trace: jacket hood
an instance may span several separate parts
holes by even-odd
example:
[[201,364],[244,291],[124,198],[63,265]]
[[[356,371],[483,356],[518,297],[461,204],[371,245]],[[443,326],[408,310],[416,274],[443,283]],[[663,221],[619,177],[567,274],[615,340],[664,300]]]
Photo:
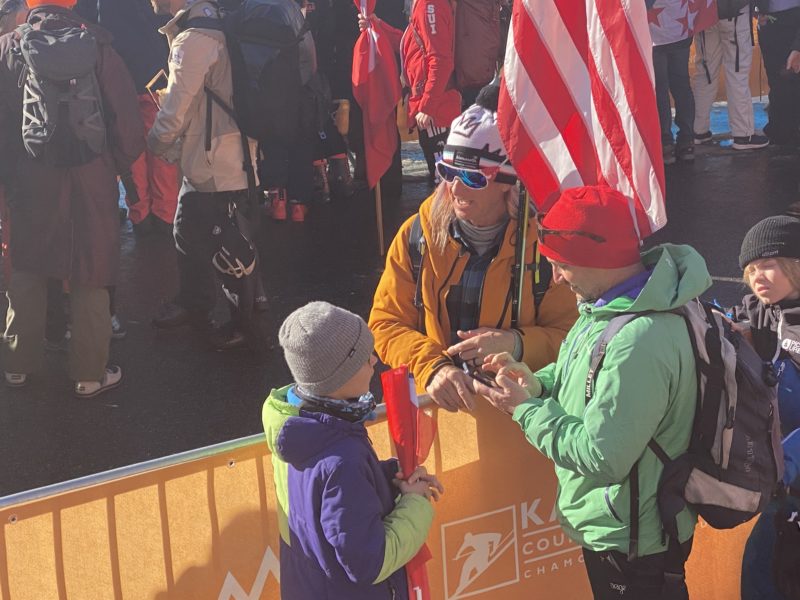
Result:
[[367,432],[363,423],[351,423],[323,413],[312,413],[300,410],[298,416],[287,419],[277,436],[276,449],[279,455],[287,462],[299,470],[317,463],[316,458],[327,448],[348,437],[358,437],[367,439]]
[[277,447],[277,440],[284,423],[291,417],[296,417],[299,413],[299,409],[295,406],[291,405],[287,400],[287,395],[291,384],[284,387],[272,390],[265,402],[262,409],[262,421],[269,448],[274,453],[278,454]]
[[615,312],[668,311],[678,308],[694,298],[699,296],[712,286],[712,281],[704,259],[695,249],[687,245],[662,244],[642,254],[642,263],[653,272],[644,287],[636,299],[632,301],[626,297],[620,297],[611,301],[608,305],[594,309],[598,314],[604,311]]

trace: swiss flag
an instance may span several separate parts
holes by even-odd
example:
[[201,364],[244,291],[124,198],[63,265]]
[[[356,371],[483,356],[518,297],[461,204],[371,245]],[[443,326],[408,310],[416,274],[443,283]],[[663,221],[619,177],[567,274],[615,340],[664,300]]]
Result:
[[653,44],[657,46],[680,41],[692,36],[713,25],[718,21],[716,0],[656,0],[648,12],[648,18]]
[[[374,188],[390,166],[397,147],[397,137],[395,109],[401,97],[400,77],[395,53],[397,44],[393,44],[394,30],[381,21],[374,18],[368,28],[361,33],[354,48],[352,78],[354,98],[362,109],[363,117],[367,179],[370,189]],[[354,0],[362,15],[373,15],[376,0]]]
[[[390,433],[396,447],[401,470],[405,476],[411,474],[427,457],[436,434],[436,423],[433,416],[419,407],[415,390],[414,381],[405,365],[385,372],[381,375]],[[406,566],[410,600],[430,600],[431,596],[426,566],[426,562],[433,557],[427,545],[423,545],[419,552]]]

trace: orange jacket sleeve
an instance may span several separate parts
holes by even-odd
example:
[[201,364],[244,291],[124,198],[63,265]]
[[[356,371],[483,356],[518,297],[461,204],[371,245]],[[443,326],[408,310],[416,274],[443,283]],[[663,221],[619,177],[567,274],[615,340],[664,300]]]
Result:
[[561,343],[577,319],[577,304],[575,294],[565,284],[551,284],[543,298],[536,317],[536,326],[520,327],[523,341],[523,355],[522,359],[534,372],[555,361],[558,355]]
[[406,364],[413,375],[419,388],[426,387],[436,370],[446,364],[453,364],[445,352],[445,347],[418,331],[419,313],[413,302],[416,289],[407,248],[413,216],[401,228],[389,248],[384,272],[377,287],[368,324],[374,335],[376,352],[383,362],[393,368]]

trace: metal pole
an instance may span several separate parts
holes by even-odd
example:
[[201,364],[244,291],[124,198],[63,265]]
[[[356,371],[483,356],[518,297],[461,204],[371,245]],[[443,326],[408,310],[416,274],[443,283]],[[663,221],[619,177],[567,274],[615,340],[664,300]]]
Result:
[[380,256],[384,256],[385,252],[383,222],[381,188],[380,179],[375,188],[375,202],[379,252]]
[[521,184],[520,189],[517,216],[517,244],[515,250],[515,274],[514,272],[515,284],[514,295],[512,299],[512,327],[518,326],[519,315],[523,300],[523,285],[525,272],[527,268],[525,261],[525,253],[527,244],[528,226],[530,211],[529,204],[530,206],[529,196],[525,187]]

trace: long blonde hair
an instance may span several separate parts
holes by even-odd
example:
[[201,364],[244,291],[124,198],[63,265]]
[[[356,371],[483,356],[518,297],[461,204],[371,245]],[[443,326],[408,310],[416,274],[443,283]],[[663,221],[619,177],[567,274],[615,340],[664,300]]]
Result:
[[[431,247],[440,252],[444,252],[450,236],[450,226],[456,218],[453,206],[453,198],[448,185],[443,181],[437,187],[432,203],[429,219],[429,226],[432,234]],[[514,195],[518,195],[519,191],[518,185],[513,185],[504,196],[505,206],[510,206]],[[512,214],[511,218],[516,218],[516,214]]]
[[[775,261],[789,281],[794,290],[800,292],[800,259],[781,257],[775,257]],[[752,262],[745,267],[743,274],[743,281],[752,291],[752,285],[751,281],[753,272]]]

